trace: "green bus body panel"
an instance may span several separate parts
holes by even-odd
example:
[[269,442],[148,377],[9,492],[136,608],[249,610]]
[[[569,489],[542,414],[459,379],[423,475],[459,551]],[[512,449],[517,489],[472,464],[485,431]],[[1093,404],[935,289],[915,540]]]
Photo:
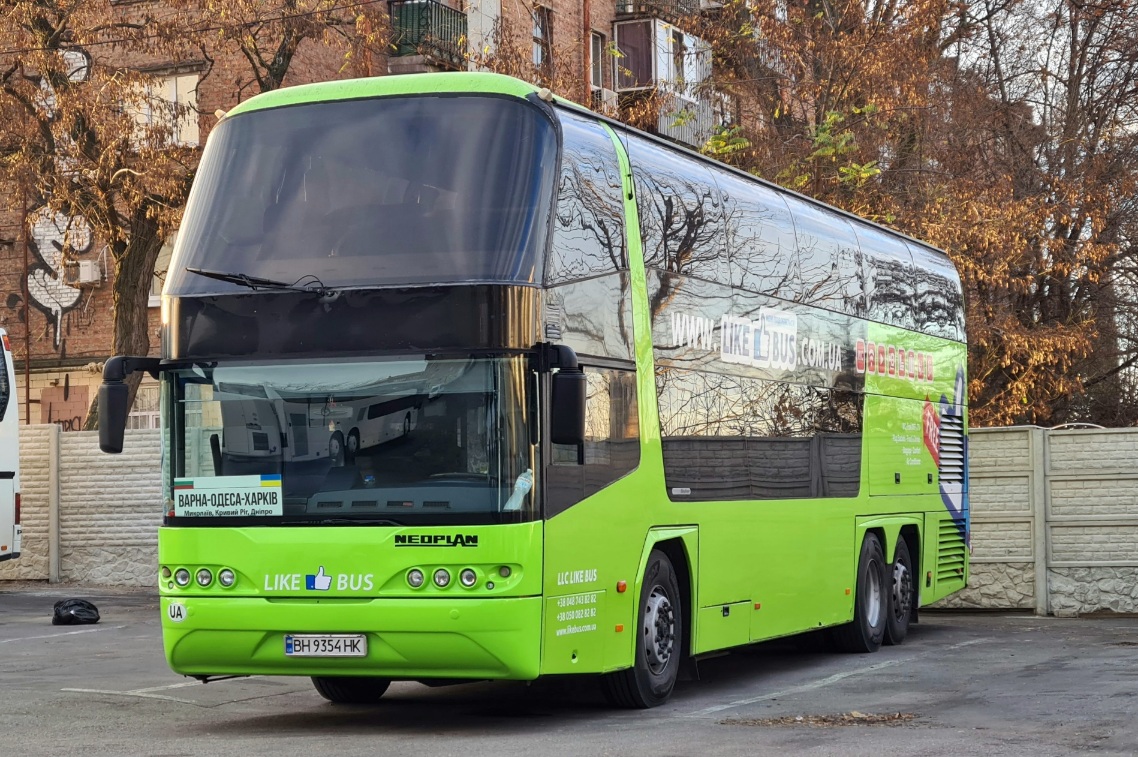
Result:
[[[276,599],[233,597],[175,597],[162,595],[163,637],[167,660],[173,671],[187,675],[290,675],[311,676],[366,675],[394,678],[475,678],[531,680],[539,675],[540,597],[485,599]],[[284,635],[294,633],[365,633],[368,640],[368,655],[363,658],[286,657]],[[169,608],[175,601],[184,607],[184,621],[171,621]]]
[[[211,675],[246,673],[297,675],[321,675],[349,669],[389,677],[475,677],[531,679],[537,675],[540,650],[543,523],[494,526],[416,527],[160,528],[159,563],[173,570],[184,567],[194,574],[203,567],[215,574],[224,566],[237,573],[236,585],[180,588],[167,578],[159,584],[164,607],[175,601],[185,605],[186,619],[177,623],[164,614],[164,636],[168,660],[174,670],[188,674]],[[283,636],[288,633],[368,633],[370,653],[366,659],[289,658],[284,655]],[[454,546],[397,545],[399,535],[448,539]],[[417,591],[407,585],[406,572],[417,567],[425,573],[428,582]],[[458,573],[469,566],[479,575],[475,587],[468,589],[458,584]],[[441,590],[430,581],[438,568],[446,568],[452,577],[450,586]],[[309,588],[319,575],[328,588]],[[502,566],[509,567],[509,577],[500,576]]]
[[418,74],[384,76],[325,82],[288,87],[260,94],[236,106],[225,114],[230,117],[252,111],[308,103],[404,95],[445,94],[494,94],[524,98],[539,91],[536,87],[511,77],[490,73],[440,72],[425,76]]

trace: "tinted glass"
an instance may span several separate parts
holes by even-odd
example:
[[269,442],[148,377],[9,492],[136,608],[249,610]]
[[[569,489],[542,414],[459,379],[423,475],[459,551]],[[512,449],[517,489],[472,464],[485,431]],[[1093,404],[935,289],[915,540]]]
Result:
[[0,347],[0,376],[0,420],[3,420],[6,415],[11,397],[11,385],[9,381],[8,370],[8,363],[11,353]]
[[965,340],[964,305],[963,294],[958,274],[946,254],[910,241],[906,243],[914,259],[915,314],[918,329],[926,333],[960,341]]
[[864,259],[867,308],[867,317],[871,320],[910,329],[917,328],[913,307],[914,287],[912,257],[903,239],[871,226],[859,226],[856,232]]
[[551,464],[547,472],[546,517],[550,517],[600,490],[633,470],[639,464],[639,430],[634,371],[584,367],[587,381],[585,439],[582,451],[567,445],[553,445]]
[[631,282],[627,271],[617,275],[603,276],[569,283],[545,290],[545,309],[544,332],[547,340],[568,345],[578,354],[631,360],[633,356],[633,324],[631,300]]
[[559,110],[563,133],[563,147],[553,242],[546,274],[546,284],[553,285],[627,269],[628,265],[624,229],[624,210],[618,160],[611,139],[600,125],[566,110]]
[[668,150],[649,141],[628,135],[626,143],[632,168],[641,227],[641,239],[646,267],[719,282],[728,282],[730,275],[725,244],[723,209],[720,193],[710,170],[698,161]]
[[[525,357],[447,360],[416,355],[384,360],[352,360],[215,366],[208,363],[164,374],[174,398],[170,428],[174,517],[181,526],[224,526],[230,518],[244,518],[252,525],[308,524],[327,525],[378,520],[400,524],[508,522],[538,517],[532,488],[536,449],[530,441],[533,375]],[[232,506],[255,501],[257,509],[246,512]],[[244,493],[274,489],[276,498]]]
[[792,300],[797,290],[797,279],[793,264],[796,246],[790,214],[782,197],[774,191],[764,186],[724,172],[716,178],[722,193],[725,224],[725,243],[730,253],[730,281],[733,286],[753,292]]
[[799,287],[794,301],[860,316],[865,312],[863,281],[864,276],[861,250],[850,222],[835,212],[789,196],[787,202],[793,218],[797,249],[793,258]]
[[677,501],[771,499],[857,496],[860,484],[863,411],[863,393],[807,386],[735,375],[659,367],[657,377],[666,485],[671,498]]
[[555,181],[556,134],[552,122],[534,106],[520,100],[485,96],[427,96],[316,103],[252,112],[224,120],[212,134],[195,182],[170,268],[167,294],[199,294],[235,291],[236,285],[189,274],[185,267],[240,273],[290,283],[313,275],[328,286],[355,287],[473,281],[540,283]]

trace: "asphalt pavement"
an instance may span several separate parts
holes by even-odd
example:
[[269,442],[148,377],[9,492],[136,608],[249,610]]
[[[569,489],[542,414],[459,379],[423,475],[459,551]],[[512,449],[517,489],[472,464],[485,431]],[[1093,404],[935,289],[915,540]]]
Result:
[[[610,710],[592,679],[565,678],[523,683],[477,683],[431,688],[412,682],[395,683],[376,707],[336,706],[321,699],[307,679],[254,677],[201,684],[168,671],[162,655],[157,597],[151,592],[26,584],[0,585],[0,754],[5,755],[354,755],[622,755],[680,756],[745,755],[995,755],[1138,754],[1138,619],[1124,616],[1060,619],[1011,614],[924,613],[904,645],[868,655],[831,654],[788,642],[760,644],[700,663],[698,680],[681,682],[668,705],[649,711]],[[74,595],[95,601],[103,618],[94,626],[51,626],[52,603]]]

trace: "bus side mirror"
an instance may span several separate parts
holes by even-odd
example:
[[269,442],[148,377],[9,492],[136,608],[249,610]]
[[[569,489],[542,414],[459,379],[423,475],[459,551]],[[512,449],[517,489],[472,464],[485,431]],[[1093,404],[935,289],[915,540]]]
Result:
[[578,446],[584,443],[585,433],[586,376],[579,368],[567,369],[563,368],[551,376],[552,384],[551,423],[550,437],[553,444]]
[[128,403],[129,388],[125,381],[126,377],[133,372],[144,370],[156,377],[159,365],[159,358],[116,356],[109,359],[104,366],[103,381],[98,390],[99,439],[100,449],[105,453],[118,453],[122,451],[129,407]]
[[126,422],[129,410],[128,403],[129,387],[122,381],[105,381],[98,388],[99,447],[103,453],[122,453]]

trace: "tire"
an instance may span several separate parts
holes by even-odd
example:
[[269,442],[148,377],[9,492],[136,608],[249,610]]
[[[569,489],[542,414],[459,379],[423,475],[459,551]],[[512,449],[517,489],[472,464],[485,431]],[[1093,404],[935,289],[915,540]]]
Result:
[[833,630],[832,638],[835,646],[841,651],[855,653],[866,653],[873,652],[880,648],[884,637],[888,607],[885,562],[880,541],[875,534],[867,533],[864,538],[859,557],[854,605],[854,616],[853,621]]
[[631,668],[604,675],[601,680],[606,699],[615,706],[632,709],[645,709],[658,706],[667,701],[677,680],[684,648],[683,629],[683,604],[676,575],[672,564],[663,552],[655,550],[650,554],[643,581],[638,610],[637,635],[634,664]]
[[406,414],[403,424],[403,436],[408,436],[412,429],[411,414]]
[[349,433],[347,438],[345,450],[345,458],[346,462],[350,463],[354,462],[359,452],[360,445],[359,438],[359,433],[357,429],[352,429]]
[[391,683],[390,679],[382,678],[358,677],[312,677],[313,684],[319,694],[328,701],[338,704],[369,704],[377,702],[386,691]]
[[888,595],[884,643],[891,645],[901,644],[907,636],[915,598],[914,574],[912,562],[906,540],[899,536],[895,551],[895,558],[888,572],[887,578],[890,588]]
[[333,466],[340,466],[344,464],[344,455],[345,451],[343,434],[337,430],[331,437],[329,443],[329,458]]

